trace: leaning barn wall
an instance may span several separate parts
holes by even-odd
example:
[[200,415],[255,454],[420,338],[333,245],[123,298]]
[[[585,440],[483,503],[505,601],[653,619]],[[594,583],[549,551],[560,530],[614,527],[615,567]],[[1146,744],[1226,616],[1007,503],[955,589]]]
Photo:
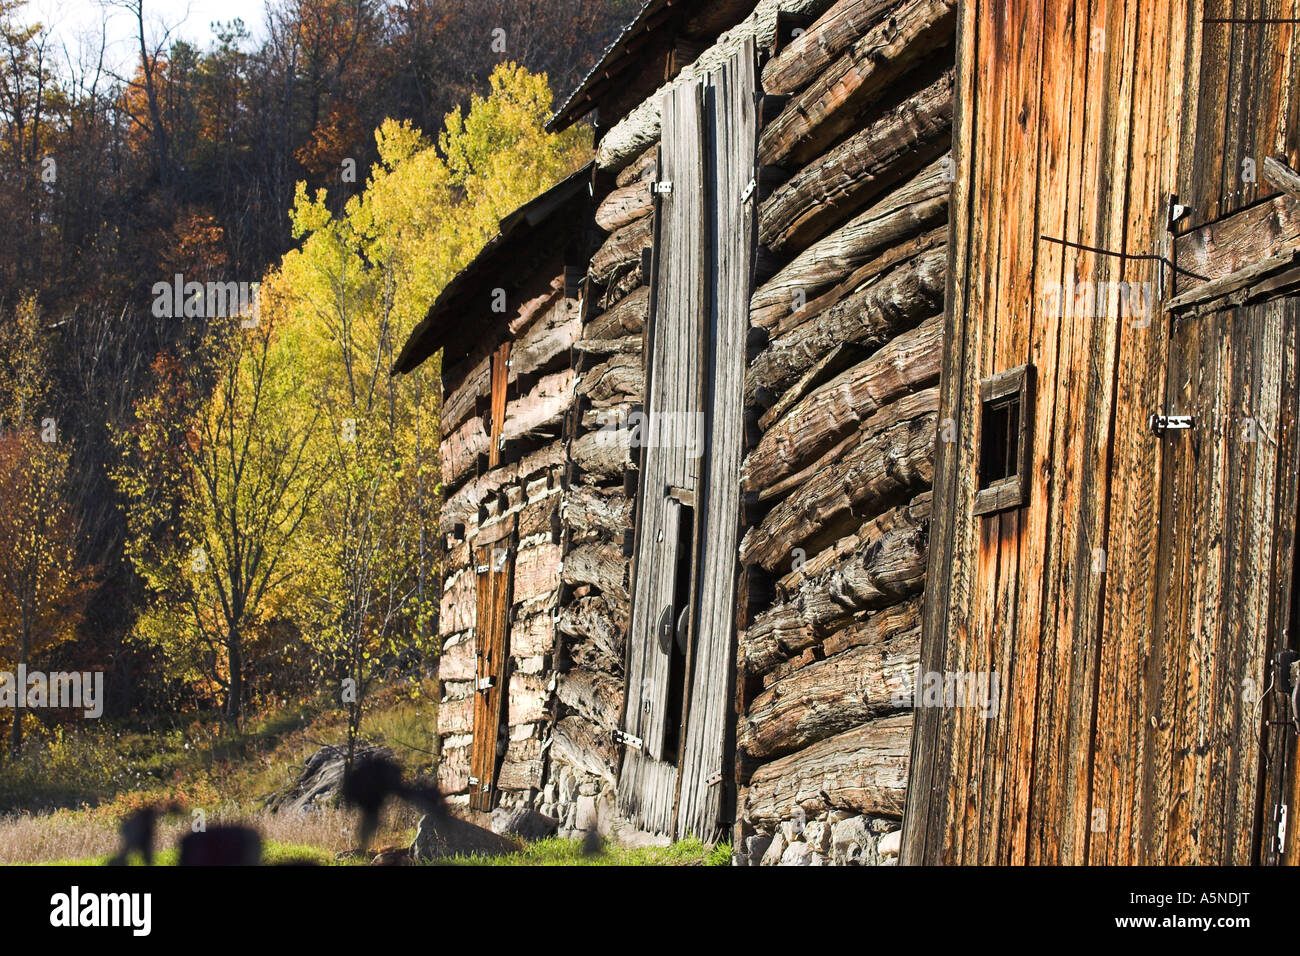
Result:
[[892,863],[896,858],[910,752],[912,687],[919,656],[919,599],[924,586],[943,333],[953,80],[954,3],[943,0],[841,0],[763,66],[759,275],[751,303],[751,349],[744,395],[751,444],[741,472],[747,529],[740,548],[736,855],[740,863]]

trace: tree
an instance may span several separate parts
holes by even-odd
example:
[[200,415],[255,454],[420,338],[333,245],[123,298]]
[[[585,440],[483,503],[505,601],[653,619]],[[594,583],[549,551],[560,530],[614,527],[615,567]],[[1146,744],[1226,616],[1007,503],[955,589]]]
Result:
[[[257,628],[292,604],[297,567],[295,539],[313,504],[319,481],[308,452],[319,417],[296,398],[306,390],[302,374],[290,349],[278,347],[276,330],[267,320],[250,329],[233,320],[213,326],[205,348],[214,368],[207,391],[172,362],[158,362],[158,387],[137,406],[137,423],[118,434],[123,459],[114,476],[128,504],[129,556],[153,598],[137,624],[137,639],[162,647],[176,676],[206,679],[222,690],[226,717],[237,722],[243,713],[247,641]],[[195,413],[178,421],[174,409],[195,406]]]
[[577,130],[553,137],[542,130],[551,105],[547,80],[508,64],[493,73],[488,97],[474,98],[467,113],[451,113],[436,150],[411,125],[387,121],[375,134],[379,158],[362,192],[347,202],[341,216],[332,215],[323,190],[310,197],[300,184],[292,220],[301,243],[264,282],[264,309],[273,314],[310,373],[312,401],[329,423],[316,433],[314,458],[323,471],[320,494],[299,541],[319,562],[314,591],[321,626],[306,628],[322,657],[344,676],[350,760],[359,733],[367,694],[382,670],[406,654],[432,651],[437,550],[438,460],[439,371],[435,362],[406,377],[389,374],[399,349],[441,289],[495,231],[499,218],[573,170],[589,154],[589,137]]
[[[0,659],[19,667],[30,664],[34,655],[74,636],[91,578],[89,570],[78,567],[75,547],[77,530],[66,497],[70,452],[59,440],[57,419],[37,413],[46,403],[49,390],[49,351],[36,302],[28,297],[0,329],[0,518]],[[15,758],[21,753],[23,709],[14,708],[10,732],[10,753]]]

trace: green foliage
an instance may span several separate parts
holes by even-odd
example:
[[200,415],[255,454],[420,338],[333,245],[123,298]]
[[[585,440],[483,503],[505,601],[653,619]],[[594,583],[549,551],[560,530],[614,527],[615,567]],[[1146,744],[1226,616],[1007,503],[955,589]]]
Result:
[[677,842],[663,847],[639,847],[633,848],[604,844],[594,853],[585,852],[582,841],[557,838],[550,838],[526,845],[519,852],[493,857],[461,856],[445,862],[462,866],[730,866],[732,852],[729,843],[710,847],[695,838]]

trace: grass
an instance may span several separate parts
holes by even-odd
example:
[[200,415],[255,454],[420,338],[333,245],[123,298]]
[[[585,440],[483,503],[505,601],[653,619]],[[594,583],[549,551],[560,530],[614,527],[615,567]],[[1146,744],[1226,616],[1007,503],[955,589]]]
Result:
[[[164,727],[100,725],[75,734],[56,727],[40,731],[32,723],[23,759],[0,765],[0,864],[98,860],[117,851],[119,822],[139,807],[177,803],[184,811],[160,822],[158,846],[171,847],[191,826],[191,812],[202,809],[208,825],[240,823],[257,827],[269,847],[311,847],[327,858],[354,847],[355,815],[334,806],[303,814],[272,814],[264,809],[265,797],[293,782],[306,758],[321,746],[346,740],[343,712],[320,701],[252,717],[237,729],[218,721],[191,720]],[[395,685],[375,695],[362,727],[367,742],[388,745],[411,776],[430,771],[434,721],[428,686],[416,695],[410,685]],[[419,815],[402,805],[388,812],[376,838],[377,844],[406,845],[413,838]]]
[[694,838],[662,847],[627,847],[605,844],[595,853],[585,853],[581,841],[549,838],[528,845],[516,853],[489,857],[462,856],[441,862],[462,866],[730,866],[732,849],[726,843],[711,848]]
[[[202,809],[207,825],[240,824],[253,826],[262,834],[265,863],[308,862],[327,865],[356,865],[369,859],[338,856],[355,847],[355,814],[336,806],[324,806],[308,813],[271,813],[264,808],[265,797],[292,782],[304,762],[318,747],[345,741],[344,714],[326,703],[313,701],[299,707],[286,707],[249,719],[239,730],[220,722],[195,720],[162,727],[100,727],[74,734],[57,727],[31,733],[24,758],[0,766],[0,864],[100,866],[119,848],[119,822],[136,809],[176,802],[182,811],[159,820],[157,865],[175,865],[178,840],[191,829],[193,810]],[[462,866],[729,866],[730,846],[709,847],[694,839],[662,847],[602,846],[596,853],[584,853],[581,841],[551,838],[496,857],[458,857],[438,863]],[[410,775],[430,772],[434,715],[427,688],[419,695],[400,685],[377,693],[362,725],[367,742],[389,746]],[[405,846],[412,842],[419,814],[402,804],[388,810],[373,845]]]

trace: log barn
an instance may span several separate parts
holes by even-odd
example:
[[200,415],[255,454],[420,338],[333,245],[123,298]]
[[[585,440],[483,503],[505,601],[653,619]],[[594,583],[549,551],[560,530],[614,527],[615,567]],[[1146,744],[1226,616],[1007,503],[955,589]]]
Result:
[[903,851],[904,863],[1237,864],[1295,862],[1296,658],[1294,565],[1297,504],[1297,292],[1299,288],[1300,8],[1293,0],[1108,2],[969,0],[959,9],[951,260],[927,591],[923,605],[922,671],[996,675],[1002,698],[994,716],[961,706],[918,707]]
[[598,130],[594,163],[503,222],[499,234],[438,299],[397,362],[403,372],[443,350],[446,573],[441,614],[440,787],[470,815],[524,807],[558,819],[560,832],[734,840],[739,862],[890,862],[896,858],[911,740],[911,681],[917,664],[943,333],[955,26],[954,4],[945,0],[649,0],[549,124],[555,130],[587,118]]
[[1300,13],[1295,2],[967,0],[649,0],[550,124],[593,121],[598,135],[593,164],[520,211],[438,301],[402,356],[406,368],[444,349],[447,568],[440,783],[470,814],[523,806],[558,819],[561,832],[732,841],[738,864],[903,863],[1284,863],[1296,859],[1297,662],[1293,568],[1300,473],[1295,300],[1300,281]]

